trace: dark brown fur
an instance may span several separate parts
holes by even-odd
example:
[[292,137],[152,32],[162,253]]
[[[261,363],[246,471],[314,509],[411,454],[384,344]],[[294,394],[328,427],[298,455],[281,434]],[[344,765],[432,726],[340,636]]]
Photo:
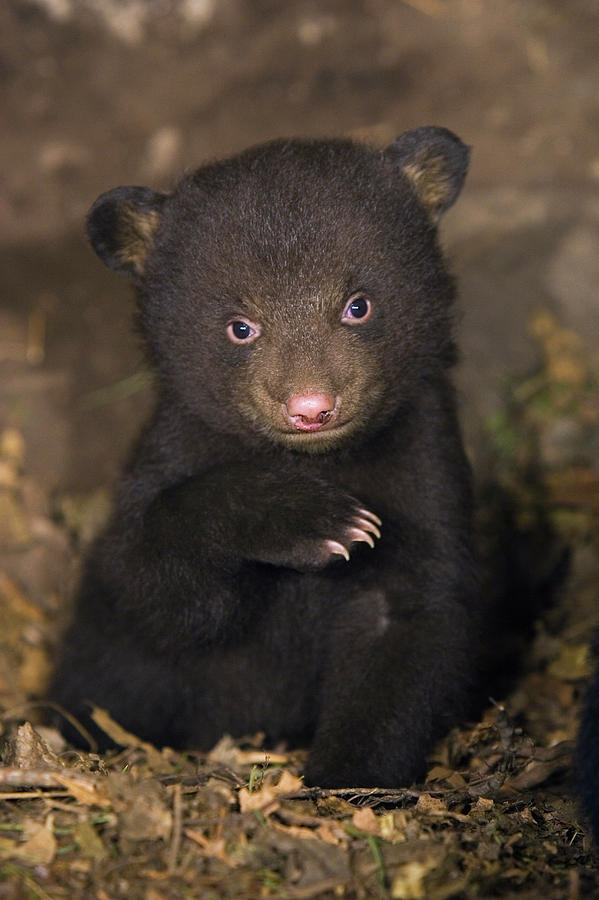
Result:
[[[133,275],[139,297],[139,320],[157,376],[157,407],[120,483],[111,522],[89,555],[72,626],[52,685],[52,696],[80,716],[88,700],[107,708],[124,726],[155,742],[209,748],[225,731],[236,735],[263,730],[269,740],[312,741],[306,780],[321,784],[405,785],[422,772],[431,744],[466,708],[477,644],[478,593],[472,557],[470,475],[461,444],[449,371],[454,358],[452,327],[453,286],[440,251],[434,222],[459,193],[467,169],[468,151],[451,132],[430,127],[407,133],[381,153],[348,141],[277,141],[186,175],[171,196],[141,188],[119,188],[100,197],[90,212],[88,233],[105,263]],[[284,404],[302,392],[328,392],[340,402],[332,427],[306,433],[289,425]],[[152,213],[160,220],[140,252],[143,229],[134,229],[133,247],[123,246],[122,211],[134,207],[145,222]],[[261,335],[248,346],[227,339],[227,323],[241,316],[260,323]],[[356,328],[342,321],[342,311],[356,291],[370,300],[373,314]],[[361,509],[383,521],[374,549],[351,534]],[[351,550],[349,563],[329,548],[332,541]]]

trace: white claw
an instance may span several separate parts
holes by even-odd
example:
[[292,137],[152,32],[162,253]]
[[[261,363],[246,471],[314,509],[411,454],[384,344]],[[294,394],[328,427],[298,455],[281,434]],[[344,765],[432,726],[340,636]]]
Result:
[[349,531],[349,535],[351,538],[352,542],[365,542],[369,544],[371,548],[374,548],[374,541],[372,537],[368,532],[358,528],[351,528]]
[[373,534],[380,539],[381,533],[378,527],[374,522],[364,518],[359,517],[354,520],[356,525],[360,526],[363,530],[367,531]]
[[337,554],[342,556],[348,561],[350,560],[350,556],[348,551],[346,547],[340,543],[333,540],[326,540],[326,546],[330,553]]
[[372,521],[378,526],[382,526],[382,520],[376,515],[369,510],[362,508],[358,508],[357,511],[360,515]]

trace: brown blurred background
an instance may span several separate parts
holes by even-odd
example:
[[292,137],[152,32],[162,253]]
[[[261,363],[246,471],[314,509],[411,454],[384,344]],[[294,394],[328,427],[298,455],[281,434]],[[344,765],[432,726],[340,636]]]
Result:
[[168,188],[181,170],[262,140],[283,135],[353,135],[382,144],[406,129],[425,124],[447,125],[473,146],[472,170],[463,196],[444,221],[443,236],[461,285],[462,364],[458,376],[469,449],[479,468],[485,465],[484,423],[497,407],[506,376],[534,369],[538,353],[528,322],[537,309],[550,309],[561,323],[582,335],[592,356],[599,350],[597,287],[599,278],[599,11],[595,0],[403,0],[255,0],[4,0],[0,7],[0,179],[0,422],[16,427],[25,439],[27,471],[49,490],[85,491],[110,481],[149,405],[149,390],[143,386],[143,359],[130,325],[132,305],[128,283],[103,269],[86,245],[82,230],[85,211],[101,191],[128,182]]

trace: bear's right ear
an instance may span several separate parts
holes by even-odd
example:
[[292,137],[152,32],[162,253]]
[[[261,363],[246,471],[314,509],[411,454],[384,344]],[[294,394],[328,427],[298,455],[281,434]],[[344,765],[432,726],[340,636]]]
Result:
[[92,206],[87,216],[87,234],[96,253],[107,266],[118,271],[122,271],[136,278],[142,275],[148,254],[153,245],[154,235],[160,221],[161,209],[168,195],[157,192],[149,188],[132,186],[116,188],[101,195]]

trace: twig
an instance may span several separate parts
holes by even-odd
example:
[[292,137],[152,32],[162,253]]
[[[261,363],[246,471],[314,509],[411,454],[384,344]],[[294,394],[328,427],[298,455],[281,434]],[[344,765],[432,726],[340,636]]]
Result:
[[329,797],[338,797],[353,800],[366,801],[372,798],[380,803],[386,802],[393,803],[399,803],[406,800],[417,800],[423,792],[435,796],[444,796],[450,792],[446,789],[430,790],[423,791],[415,789],[348,788],[325,789],[316,787],[314,788],[307,788],[294,792],[284,793],[279,796],[278,800],[312,800],[325,799]]
[[[15,767],[4,767],[0,766],[0,785],[8,785],[13,787],[28,786],[36,786],[42,788],[62,788],[64,783],[60,780],[59,773],[51,770],[46,770],[26,769]],[[0,797],[5,797],[1,793]]]
[[[67,789],[67,794],[73,795],[79,800],[85,797],[84,802],[96,801],[104,803],[105,799],[98,794],[98,780],[66,769],[54,770],[50,769],[42,770],[0,766],[0,786],[5,785],[12,787],[27,787]],[[8,799],[9,795],[0,791],[0,799]],[[48,796],[38,792],[33,796]],[[20,792],[19,797],[23,798],[27,795]],[[61,790],[59,796],[64,796]]]
[[[41,792],[41,790],[35,791],[9,792],[0,792],[0,801],[11,800],[38,799],[42,799],[70,796],[69,791],[57,791]],[[66,805],[61,804],[61,808]]]
[[168,857],[168,871],[169,875],[173,875],[177,867],[177,861],[181,846],[182,828],[182,787],[180,783],[173,786],[173,816],[172,837]]

